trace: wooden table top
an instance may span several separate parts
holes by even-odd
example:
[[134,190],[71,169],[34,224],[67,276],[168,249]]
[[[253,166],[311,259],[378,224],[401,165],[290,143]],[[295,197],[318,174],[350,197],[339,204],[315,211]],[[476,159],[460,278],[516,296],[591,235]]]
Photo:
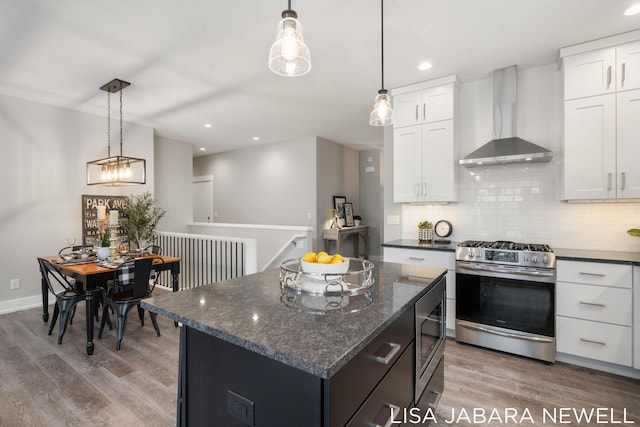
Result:
[[[86,276],[108,272],[112,272],[116,269],[98,265],[98,261],[88,262],[89,263],[71,264],[67,265],[63,264],[59,264],[55,261],[60,261],[60,256],[56,255],[52,256],[48,256],[40,257],[52,262],[65,270],[79,275]],[[163,255],[150,255],[144,257],[157,258],[162,259],[165,264],[180,262],[181,258],[165,256]]]

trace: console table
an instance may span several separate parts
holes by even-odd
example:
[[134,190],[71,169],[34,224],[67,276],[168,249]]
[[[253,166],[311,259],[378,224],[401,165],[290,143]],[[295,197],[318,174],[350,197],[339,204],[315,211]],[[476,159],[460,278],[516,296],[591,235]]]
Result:
[[[363,225],[359,226],[325,229],[323,231],[322,237],[324,240],[325,251],[329,252],[330,241],[336,241],[336,253],[341,253],[341,246],[343,241],[350,236],[355,236],[354,248],[355,252],[354,257],[363,257],[364,259],[368,259],[369,253],[369,235],[368,237],[369,226]],[[359,244],[360,236],[364,243],[364,251],[361,253],[359,249]]]

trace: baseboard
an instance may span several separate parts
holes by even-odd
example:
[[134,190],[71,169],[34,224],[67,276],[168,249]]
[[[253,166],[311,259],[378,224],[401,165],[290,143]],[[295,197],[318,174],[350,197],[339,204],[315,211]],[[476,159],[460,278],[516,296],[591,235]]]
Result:
[[634,369],[631,367],[590,359],[573,355],[558,352],[556,355],[556,361],[562,362],[587,368],[636,379],[640,379],[640,370]]
[[[40,306],[42,307],[42,295],[37,295],[35,296],[21,298],[5,301],[0,301],[0,314],[15,312]],[[49,302],[55,302],[55,298],[53,295],[49,295]]]

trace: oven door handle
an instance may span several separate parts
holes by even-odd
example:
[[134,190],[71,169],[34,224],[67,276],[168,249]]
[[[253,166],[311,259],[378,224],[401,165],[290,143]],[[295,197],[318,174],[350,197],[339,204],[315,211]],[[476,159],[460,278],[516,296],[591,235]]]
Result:
[[461,326],[468,329],[475,330],[492,334],[505,337],[519,339],[527,341],[537,342],[544,343],[552,343],[553,339],[542,338],[509,333],[497,331],[487,328],[482,327],[477,325],[473,325],[464,323],[457,323]]
[[503,269],[498,267],[478,266],[472,266],[466,265],[462,268],[471,272],[476,271],[488,272],[510,274],[517,275],[521,275],[541,277],[553,277],[554,273],[551,271],[527,271],[511,269]]

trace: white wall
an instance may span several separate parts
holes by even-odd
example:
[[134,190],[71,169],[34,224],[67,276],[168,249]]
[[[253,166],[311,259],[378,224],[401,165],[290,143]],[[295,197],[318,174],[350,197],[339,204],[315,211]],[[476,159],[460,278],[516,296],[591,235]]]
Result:
[[[459,241],[467,239],[504,240],[545,243],[557,248],[570,248],[639,251],[640,239],[626,235],[626,229],[640,226],[640,203],[567,203],[561,201],[563,149],[562,136],[562,105],[560,83],[561,75],[555,64],[518,72],[518,136],[552,150],[555,156],[550,163],[523,165],[508,165],[468,169],[458,166],[459,202],[446,205],[402,205],[402,238],[417,238],[416,226],[419,221],[446,219],[452,222],[454,229],[452,240]],[[491,95],[492,81],[490,78],[461,85],[460,154],[464,156],[492,138]]]
[[[124,155],[145,158],[147,163],[147,184],[142,186],[113,188],[85,185],[85,163],[107,155],[106,118],[0,95],[0,127],[2,135],[3,166],[0,170],[0,201],[0,312],[40,300],[40,280],[36,256],[54,254],[66,244],[66,237],[81,238],[81,194],[124,195],[154,190],[153,130],[147,127],[124,122]],[[10,279],[21,279],[21,289],[10,290]]]
[[154,150],[156,178],[154,196],[159,206],[166,210],[166,214],[158,225],[158,230],[176,232],[187,232],[187,224],[193,221],[192,179],[193,175],[193,147],[191,143],[159,137],[155,137]]

